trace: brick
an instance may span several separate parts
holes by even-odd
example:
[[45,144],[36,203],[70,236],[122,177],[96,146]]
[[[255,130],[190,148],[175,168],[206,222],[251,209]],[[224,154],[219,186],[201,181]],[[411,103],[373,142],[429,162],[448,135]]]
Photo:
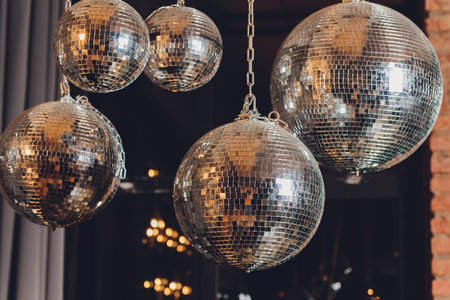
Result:
[[444,175],[438,174],[440,175],[433,175],[431,179],[430,185],[430,189],[433,193],[435,195],[440,195],[446,193],[450,193],[450,175],[448,174],[442,174]]
[[432,33],[428,35],[428,37],[438,55],[450,52],[450,50],[448,47],[449,34],[447,33],[442,33],[444,34],[438,33]]
[[450,11],[450,2],[447,0],[425,0],[425,9],[427,12],[438,11],[443,12],[445,11],[446,12]]
[[445,276],[450,275],[450,258],[433,258],[432,261],[432,274],[435,276]]
[[450,153],[444,152],[434,152],[431,157],[431,161],[430,165],[431,171],[434,174],[443,174],[450,173]]
[[450,115],[447,115],[441,114],[438,118],[436,123],[433,129],[435,132],[438,131],[450,131]]
[[438,196],[434,196],[431,201],[431,211],[433,212],[446,211],[450,211],[450,195],[448,194],[446,195]]
[[445,14],[441,15],[433,15],[426,19],[426,31],[429,33],[434,33],[445,32],[450,31],[450,19],[449,15]]
[[442,134],[432,134],[430,138],[430,147],[431,151],[435,152],[436,151],[450,151],[450,135]]
[[438,237],[433,237],[431,240],[431,252],[434,254],[450,254],[450,237],[446,236],[442,236]]
[[430,226],[431,232],[434,234],[450,234],[450,221],[449,219],[441,218],[433,218],[431,221]]
[[450,295],[450,279],[443,279],[437,278],[439,279],[435,279],[432,284],[432,294],[435,295]]

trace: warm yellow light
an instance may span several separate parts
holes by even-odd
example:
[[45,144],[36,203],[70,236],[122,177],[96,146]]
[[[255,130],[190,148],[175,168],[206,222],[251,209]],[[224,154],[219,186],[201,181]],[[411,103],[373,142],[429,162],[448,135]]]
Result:
[[182,289],[182,293],[183,295],[187,295],[191,294],[192,291],[190,287],[186,286],[185,285]]
[[165,288],[164,291],[164,295],[169,296],[171,294],[171,290],[169,288]]
[[156,241],[160,243],[164,242],[164,237],[162,235],[158,235],[156,240],[158,240]]
[[160,278],[156,278],[154,281],[155,285],[159,285],[158,286],[162,284],[162,282]]
[[184,236],[180,236],[179,241],[181,244],[185,244],[187,240],[186,239]]
[[177,231],[173,230],[172,235],[173,238],[176,239],[177,239],[179,235]]
[[179,291],[177,291],[174,293],[174,297],[176,298],[180,298],[181,295]]
[[154,169],[149,169],[148,174],[148,175],[150,178],[154,178],[158,176],[159,176],[159,171]]
[[167,236],[171,237],[173,234],[173,230],[171,228],[167,228],[165,232]]
[[169,287],[171,290],[175,290],[176,288],[176,283],[175,282],[171,282],[169,285]]
[[168,285],[168,280],[164,278],[163,280],[162,278],[162,284],[164,285]]
[[164,287],[160,285],[155,285],[154,288],[156,292],[162,292],[164,289]]
[[180,282],[176,282],[176,290],[181,290],[182,288],[182,284]]
[[82,34],[79,34],[79,39],[82,41],[84,41],[86,36],[84,33],[80,33]]
[[172,240],[168,240],[167,243],[168,248],[169,247],[173,247],[174,243],[174,241]]
[[154,230],[153,228],[153,236],[157,236],[160,232],[159,233],[159,229],[155,228]]
[[165,222],[163,220],[159,220],[158,223],[158,228],[163,229],[165,228]]
[[148,243],[148,240],[145,238],[142,239],[142,244],[144,244],[144,245]]
[[149,237],[153,236],[153,230],[150,228],[148,228],[146,232],[146,235]]
[[181,252],[185,251],[185,247],[182,245],[178,245],[177,248],[177,252],[181,253]]
[[145,287],[143,288],[149,289],[151,287],[151,283],[149,281],[145,281],[143,285]]
[[31,155],[32,154],[32,150],[28,149],[25,149],[24,153],[25,151],[25,155]]
[[371,296],[374,294],[374,290],[372,289],[368,289],[367,293],[370,297]]
[[155,219],[151,219],[150,224],[153,228],[159,227],[158,226],[158,221]]

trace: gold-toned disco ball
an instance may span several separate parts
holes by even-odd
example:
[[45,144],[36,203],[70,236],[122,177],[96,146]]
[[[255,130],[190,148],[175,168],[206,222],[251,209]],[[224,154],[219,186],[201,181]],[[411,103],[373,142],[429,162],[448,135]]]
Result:
[[372,172],[388,168],[402,161],[414,152],[428,136],[438,116],[442,100],[442,78],[439,63],[432,45],[422,31],[411,21],[401,14],[387,7],[372,3],[355,1],[331,6],[321,10],[302,21],[289,35],[280,48],[273,67],[271,83],[272,104],[295,133],[309,148],[319,163],[326,167],[347,173]]
[[216,25],[207,15],[193,8],[179,5],[173,5],[160,8],[150,15],[146,20],[150,38],[150,56],[145,71],[148,78],[157,85],[172,92],[187,91],[193,90],[209,82],[216,73],[219,67],[223,51],[221,35]]
[[0,189],[3,195],[16,212],[37,224],[54,227],[66,227],[92,218],[104,208],[112,199],[125,172],[124,155],[120,137],[108,119],[94,108],[83,101],[66,97],[59,101],[43,103],[27,110],[14,119],[0,137]]
[[149,55],[149,43],[148,32],[143,19],[130,5],[120,0],[82,0],[71,7],[65,12],[58,22],[54,37],[54,52],[58,66],[67,78],[76,86],[87,91],[102,93],[117,91],[131,84],[143,71]]
[[317,229],[321,219],[324,207],[324,184],[318,165],[309,150],[289,131],[268,121],[251,118],[241,120],[224,125],[209,132],[195,143],[185,156],[179,168],[174,185],[174,205],[178,221],[185,235],[197,250],[222,265],[248,272],[274,267],[287,261],[296,255],[307,245]]

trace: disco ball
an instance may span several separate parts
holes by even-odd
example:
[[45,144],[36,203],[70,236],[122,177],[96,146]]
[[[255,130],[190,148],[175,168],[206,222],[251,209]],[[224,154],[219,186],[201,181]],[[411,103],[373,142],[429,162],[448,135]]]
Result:
[[271,87],[272,104],[295,133],[308,147],[318,161],[326,167],[347,173],[373,172],[388,168],[402,161],[414,152],[428,136],[438,116],[442,100],[442,78],[439,63],[434,49],[422,31],[406,17],[391,9],[380,5],[366,2],[349,2],[330,6],[308,17],[291,32],[282,45],[276,57],[272,72]]
[[73,84],[82,89],[93,92],[103,93],[117,91],[131,84],[142,72],[148,59],[149,49],[148,31],[142,18],[131,6],[120,0],[84,0],[77,3],[66,11],[58,22],[54,38],[54,51],[57,63],[61,70]]
[[223,50],[220,32],[212,20],[205,14],[193,8],[179,5],[174,5],[159,8],[147,18],[146,22],[150,37],[150,56],[145,71],[148,78],[157,85],[173,92],[193,90],[209,82],[218,70]]
[[120,138],[110,121],[93,107],[79,100],[66,97],[59,101],[43,103],[27,110],[14,119],[0,137],[0,189],[3,195],[16,212],[37,224],[54,227],[66,227],[92,218],[104,208],[112,199],[125,172],[124,154]]
[[222,265],[248,272],[270,268],[286,262],[300,252],[309,242],[316,231],[321,219],[324,207],[324,186],[320,170],[312,154],[291,132],[270,122],[251,118],[230,123],[215,129],[204,136],[194,144],[184,158],[177,173],[174,185],[174,206],[179,223],[185,235],[197,250]]

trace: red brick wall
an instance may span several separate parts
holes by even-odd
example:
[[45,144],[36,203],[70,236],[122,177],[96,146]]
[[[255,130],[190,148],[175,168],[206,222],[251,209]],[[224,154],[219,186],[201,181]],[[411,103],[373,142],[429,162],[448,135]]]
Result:
[[433,281],[431,285],[431,292],[434,300],[450,300],[450,0],[425,0],[425,9],[427,13],[426,24],[426,30],[431,41],[435,48],[440,60],[444,81],[444,97],[441,113],[430,139],[431,161],[430,165],[431,173],[431,177],[430,188],[433,195],[431,202],[432,219],[430,224],[431,236],[431,272],[433,276]]

